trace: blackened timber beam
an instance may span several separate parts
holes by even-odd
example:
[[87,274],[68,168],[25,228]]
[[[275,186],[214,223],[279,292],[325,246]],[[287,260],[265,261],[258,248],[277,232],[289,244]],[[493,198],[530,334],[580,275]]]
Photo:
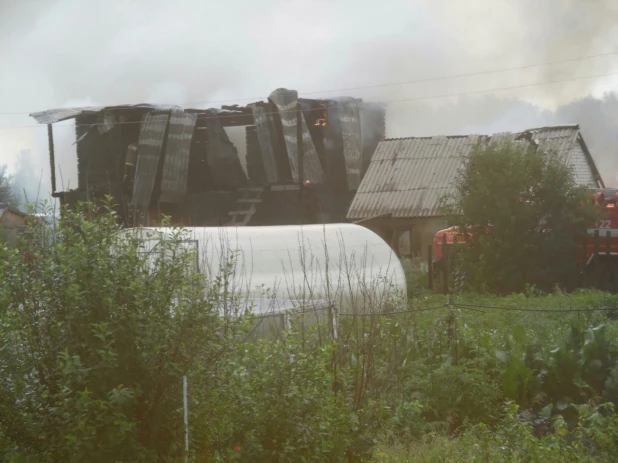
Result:
[[250,108],[244,108],[243,106],[242,111],[238,110],[226,111],[219,112],[216,117],[218,118],[220,122],[223,127],[246,126],[255,124],[253,113]]
[[51,123],[47,125],[48,138],[49,152],[50,164],[51,180],[52,196],[55,196],[56,190],[55,162],[54,142],[53,137],[53,129]]

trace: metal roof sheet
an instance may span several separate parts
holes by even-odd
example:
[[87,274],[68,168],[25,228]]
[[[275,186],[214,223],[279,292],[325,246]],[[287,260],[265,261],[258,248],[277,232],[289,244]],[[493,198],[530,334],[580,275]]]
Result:
[[109,111],[127,109],[160,110],[171,110],[174,106],[168,106],[145,104],[137,104],[135,105],[99,106],[95,107],[67,108],[50,109],[43,111],[31,113],[30,116],[34,118],[38,123],[45,124],[51,124],[77,117],[83,113],[96,113],[104,110]]
[[452,193],[454,180],[465,159],[476,143],[482,140],[497,139],[503,137],[515,139],[522,135],[529,135],[533,140],[537,140],[539,147],[554,150],[560,155],[573,167],[577,183],[593,187],[602,186],[596,167],[581,138],[578,125],[534,129],[519,133],[506,133],[493,135],[492,137],[475,135],[447,137],[443,136],[419,138],[385,139],[378,144],[368,169],[353,200],[347,215],[347,219],[361,219],[390,213],[392,218],[429,217],[440,216],[441,199],[446,195]]

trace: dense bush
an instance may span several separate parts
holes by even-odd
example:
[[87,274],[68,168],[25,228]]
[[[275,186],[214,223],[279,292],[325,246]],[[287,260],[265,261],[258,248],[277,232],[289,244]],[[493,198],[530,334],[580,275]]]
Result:
[[459,248],[458,267],[453,273],[465,274],[465,283],[475,290],[487,290],[498,293],[509,293],[522,291],[528,283],[544,290],[550,290],[557,285],[572,287],[576,281],[576,243],[578,238],[584,235],[586,227],[595,221],[597,212],[585,196],[584,190],[576,185],[572,171],[558,153],[541,149],[527,140],[515,142],[502,140],[497,142],[479,143],[469,155],[455,182],[455,193],[444,203],[451,223],[472,234],[469,242]]
[[222,321],[201,295],[200,277],[185,272],[191,255],[180,247],[183,238],[180,230],[171,240],[159,241],[153,268],[145,267],[146,258],[132,243],[119,239],[119,228],[112,212],[97,211],[85,205],[81,210],[65,214],[54,227],[32,222],[23,244],[25,254],[4,249],[0,261],[0,371],[0,434],[7,443],[2,450],[5,455],[21,456],[38,461],[154,461],[182,455],[182,376],[202,365],[210,365],[229,349],[230,336],[221,333]]

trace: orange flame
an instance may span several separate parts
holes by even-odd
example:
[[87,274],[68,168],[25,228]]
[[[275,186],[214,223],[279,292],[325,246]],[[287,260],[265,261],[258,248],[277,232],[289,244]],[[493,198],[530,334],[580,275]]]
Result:
[[312,125],[317,126],[323,126],[323,127],[327,125],[327,122],[325,118],[319,118],[321,119],[317,119],[315,123]]

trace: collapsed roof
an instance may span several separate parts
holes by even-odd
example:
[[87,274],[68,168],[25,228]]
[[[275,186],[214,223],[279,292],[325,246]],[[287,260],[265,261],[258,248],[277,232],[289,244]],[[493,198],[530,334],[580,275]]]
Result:
[[[339,191],[356,191],[377,143],[384,137],[384,106],[349,97],[325,99],[301,99],[296,91],[280,88],[272,92],[267,99],[244,106],[223,106],[219,109],[195,109],[145,104],[47,110],[31,114],[35,121],[49,125],[75,118],[78,165],[78,192],[92,194],[109,194],[127,204],[127,208],[142,215],[155,204],[182,204],[188,194],[230,190],[249,187],[288,184],[322,186]],[[226,131],[226,127],[246,127],[246,172]],[[126,183],[126,165],[135,162],[131,184]],[[53,133],[50,127],[50,155],[54,164]],[[52,187],[55,193],[55,172],[52,172]]]

